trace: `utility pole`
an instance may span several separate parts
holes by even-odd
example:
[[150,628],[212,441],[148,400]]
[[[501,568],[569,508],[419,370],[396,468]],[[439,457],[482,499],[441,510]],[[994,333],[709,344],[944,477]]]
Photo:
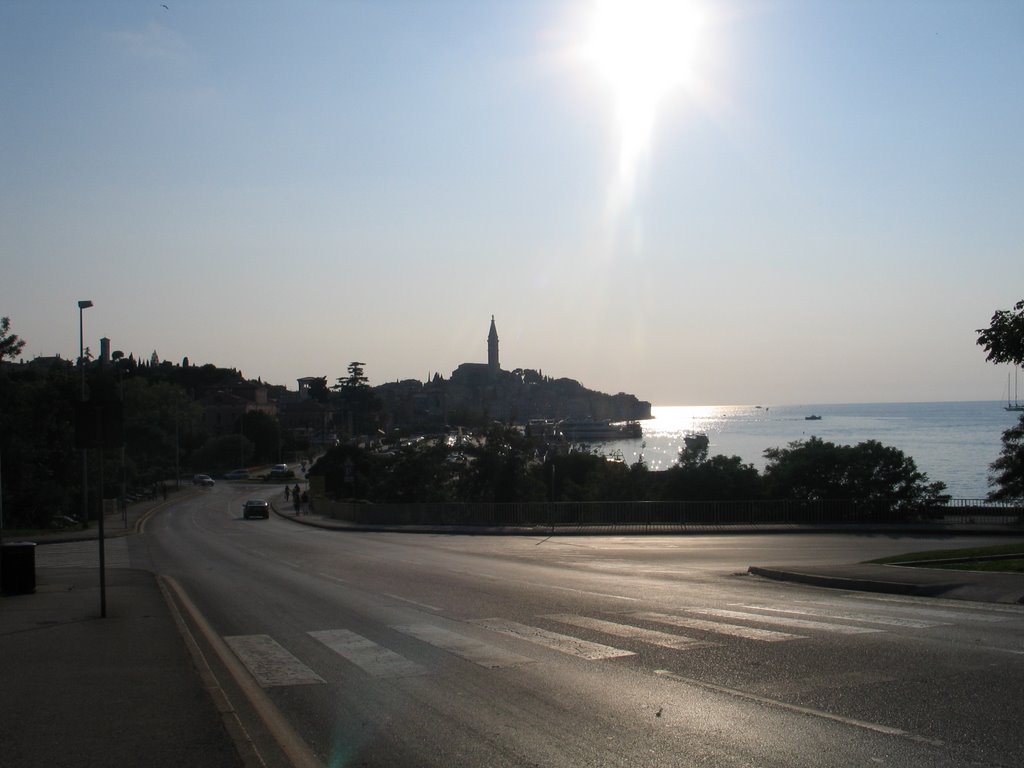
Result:
[[[84,354],[84,310],[93,306],[92,300],[78,300],[80,319],[80,352],[79,361],[81,386],[80,397],[82,404],[86,401],[85,363]],[[81,511],[82,517],[81,524],[83,529],[88,528],[88,447],[82,447],[82,500]]]

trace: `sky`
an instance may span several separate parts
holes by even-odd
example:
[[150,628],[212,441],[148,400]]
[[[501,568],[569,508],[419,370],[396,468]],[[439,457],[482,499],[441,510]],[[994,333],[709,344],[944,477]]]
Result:
[[625,391],[658,405],[999,400],[1007,395],[1007,370],[985,362],[975,331],[1024,296],[1024,4],[1014,0],[705,0],[602,2],[595,0],[386,0],[297,2],[2,0],[0,9],[0,312],[26,344],[22,357],[78,355],[79,299],[94,302],[82,315],[86,345],[97,353],[101,336],[126,355],[237,368],[247,377],[294,388],[300,376],[344,377],[350,361],[362,361],[371,384],[449,374],[462,362],[485,362],[489,321],[495,317],[503,369],[531,368],[608,393]]

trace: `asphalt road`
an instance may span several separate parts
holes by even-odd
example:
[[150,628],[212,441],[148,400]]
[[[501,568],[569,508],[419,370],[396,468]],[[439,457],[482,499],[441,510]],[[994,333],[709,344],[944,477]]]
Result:
[[1020,724],[1024,709],[1024,609],[1012,606],[839,592],[763,580],[745,574],[748,565],[852,562],[898,552],[961,545],[956,539],[833,535],[642,537],[490,537],[333,532],[306,528],[282,519],[242,520],[243,489],[220,485],[153,518],[129,544],[128,560],[168,576],[194,611],[192,622],[217,676],[268,765],[283,765],[305,755],[330,766],[889,766],[1019,765],[1024,743]]

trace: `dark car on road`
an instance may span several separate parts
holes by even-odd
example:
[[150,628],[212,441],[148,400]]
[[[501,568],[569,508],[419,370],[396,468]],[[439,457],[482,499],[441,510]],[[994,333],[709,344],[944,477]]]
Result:
[[269,503],[265,500],[253,500],[246,501],[243,507],[243,518],[248,519],[257,517],[267,519],[269,518]]
[[192,479],[193,484],[203,486],[210,487],[216,483],[209,475],[203,474],[195,474]]

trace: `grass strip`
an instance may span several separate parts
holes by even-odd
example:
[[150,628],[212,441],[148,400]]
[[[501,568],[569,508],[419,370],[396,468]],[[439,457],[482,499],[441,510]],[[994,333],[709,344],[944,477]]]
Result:
[[1024,559],[1013,559],[1009,560],[975,560],[967,562],[928,565],[927,567],[951,570],[959,570],[1008,573],[1024,573]]
[[[930,550],[880,558],[869,562],[879,564],[897,564],[910,565],[919,561],[925,567],[953,570],[1024,573],[1024,541],[1004,545],[946,550]],[[954,563],[940,563],[930,562],[938,560],[959,560]],[[985,558],[1002,555],[1005,559],[991,560]],[[1021,555],[1019,559],[1004,556]]]
[[867,562],[880,564],[897,563],[905,563],[917,561],[984,557],[998,555],[1008,555],[1019,554],[1024,558],[1024,542],[1016,542],[1016,543],[986,547],[945,550],[930,550],[910,553],[876,559]]

